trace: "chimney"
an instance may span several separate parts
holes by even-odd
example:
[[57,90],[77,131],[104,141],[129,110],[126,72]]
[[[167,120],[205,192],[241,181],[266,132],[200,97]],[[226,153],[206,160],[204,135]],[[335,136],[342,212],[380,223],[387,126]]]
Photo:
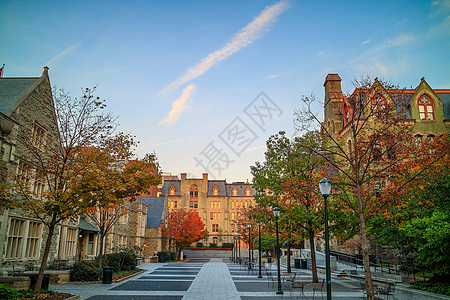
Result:
[[204,173],[202,174],[202,178],[205,182],[206,181],[208,180],[208,173]]
[[183,173],[179,174],[181,175],[181,181],[185,181],[186,179],[187,173]]

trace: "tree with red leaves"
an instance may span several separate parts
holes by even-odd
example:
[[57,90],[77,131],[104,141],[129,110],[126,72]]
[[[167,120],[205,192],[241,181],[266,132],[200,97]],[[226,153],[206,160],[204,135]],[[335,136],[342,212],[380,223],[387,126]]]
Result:
[[172,238],[174,241],[178,251],[177,256],[181,255],[181,249],[185,248],[198,241],[203,239],[207,236],[207,232],[205,226],[197,212],[190,210],[186,210],[182,209],[176,209],[170,212],[166,221],[161,227],[163,234],[170,238]]

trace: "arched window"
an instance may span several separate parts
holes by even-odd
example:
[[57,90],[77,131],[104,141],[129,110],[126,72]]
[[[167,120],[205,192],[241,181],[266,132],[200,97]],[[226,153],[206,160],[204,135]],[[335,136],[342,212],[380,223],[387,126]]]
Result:
[[238,190],[235,186],[232,190],[232,196],[238,196]]
[[250,187],[247,187],[245,191],[245,196],[251,196],[251,191]]
[[386,117],[386,109],[387,103],[385,99],[379,95],[378,94],[373,97],[371,102],[372,108],[372,113],[373,119],[377,119]]
[[231,209],[234,209],[235,207],[235,203],[233,200],[231,203]]
[[198,187],[196,185],[192,185],[190,188],[190,208],[198,208]]
[[169,195],[171,195],[171,196],[175,195],[176,191],[175,187],[172,185],[169,189]]
[[352,144],[351,140],[348,140],[347,144],[348,142],[348,152],[351,157],[352,153]]
[[218,196],[219,194],[219,189],[216,184],[213,188],[213,196]]
[[233,211],[231,214],[231,220],[235,220],[235,214]]
[[433,103],[429,97],[425,95],[422,95],[418,101],[419,114],[419,118],[422,120],[435,120],[434,108]]

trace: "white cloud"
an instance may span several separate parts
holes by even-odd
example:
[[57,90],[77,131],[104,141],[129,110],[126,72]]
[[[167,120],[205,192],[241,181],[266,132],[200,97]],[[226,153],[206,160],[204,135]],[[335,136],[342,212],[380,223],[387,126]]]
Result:
[[270,80],[270,79],[274,79],[282,76],[282,74],[270,74],[272,75],[268,75],[265,79]]
[[371,41],[371,38],[368,39],[362,42],[362,45],[366,45],[367,44]]
[[287,1],[283,0],[275,4],[267,7],[250,23],[235,34],[230,41],[223,47],[209,54],[198,63],[190,68],[179,78],[171,83],[159,92],[160,95],[168,95],[184,84],[202,75],[215,65],[241,49],[249,45],[261,37],[262,33],[270,27],[275,21],[278,16],[286,10],[289,6]]
[[192,85],[187,86],[182,92],[181,96],[172,103],[172,108],[167,117],[159,122],[159,124],[169,126],[173,126],[178,120],[182,112],[188,108],[189,108],[188,100],[192,97],[192,94],[195,88],[195,85],[191,84]]
[[50,68],[55,67],[59,62],[59,61],[72,52],[82,44],[82,42],[79,42],[69,47],[62,51],[45,63],[45,65],[49,67]]

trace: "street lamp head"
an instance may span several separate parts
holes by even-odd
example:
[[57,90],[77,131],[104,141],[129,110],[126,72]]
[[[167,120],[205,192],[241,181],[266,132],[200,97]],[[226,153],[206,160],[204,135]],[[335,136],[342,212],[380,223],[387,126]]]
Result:
[[251,227],[251,223],[248,223],[248,227],[250,230]]
[[262,222],[258,222],[258,224],[260,227],[263,223]]
[[319,187],[321,192],[323,196],[328,196],[331,190],[332,183],[331,185],[331,183],[328,179],[324,178],[319,183]]
[[277,218],[280,216],[280,209],[277,207],[276,206],[273,210],[273,213],[276,219]]

